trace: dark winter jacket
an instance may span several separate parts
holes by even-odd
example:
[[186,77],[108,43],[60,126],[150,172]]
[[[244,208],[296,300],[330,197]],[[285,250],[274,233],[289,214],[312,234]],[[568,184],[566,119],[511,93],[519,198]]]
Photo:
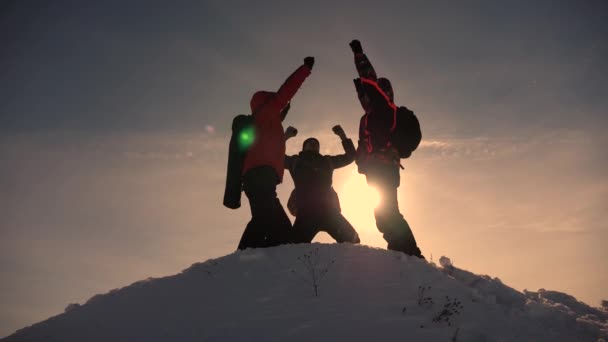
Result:
[[282,181],[284,171],[285,141],[282,123],[282,117],[281,112],[294,95],[311,72],[309,67],[302,65],[287,79],[277,92],[258,91],[253,96],[250,103],[251,109],[253,116],[256,136],[254,142],[248,151],[245,159],[242,173],[244,174],[250,169],[261,166],[272,166],[277,173],[279,183]]
[[339,202],[332,186],[333,170],[339,168],[346,166],[353,162],[355,158],[356,151],[352,140],[348,139],[341,141],[346,154],[331,156],[327,156],[311,151],[302,151],[297,155],[285,157],[285,169],[288,169],[294,181],[296,194],[296,200],[298,212],[310,210],[340,209]]
[[[379,87],[377,77],[374,69],[366,55],[358,52],[355,56],[355,63],[360,79],[356,80],[359,84],[356,89],[363,108],[366,112],[361,119],[359,135],[359,140],[365,142],[365,147],[368,152],[387,148],[390,136],[396,125],[396,113],[397,107],[385,92]],[[370,102],[364,102],[363,98],[365,94]],[[369,133],[373,131],[373,135]]]
[[[356,161],[360,172],[366,175],[368,183],[382,183],[387,186],[398,187],[400,183],[400,170],[398,159],[391,155],[389,143],[390,136],[395,127],[397,108],[391,99],[378,85],[378,78],[374,69],[366,55],[358,52],[355,56],[355,64],[360,78],[355,81],[357,93],[365,113],[360,119],[359,138]],[[367,101],[363,100],[367,96]]]

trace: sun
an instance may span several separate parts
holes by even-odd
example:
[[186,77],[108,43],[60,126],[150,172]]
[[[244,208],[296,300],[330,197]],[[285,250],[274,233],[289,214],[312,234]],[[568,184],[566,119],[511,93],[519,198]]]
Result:
[[340,199],[342,211],[345,216],[353,225],[363,227],[375,227],[374,210],[378,205],[380,201],[380,197],[378,191],[374,188],[368,185],[364,176],[353,171],[339,190]]
[[357,173],[353,173],[344,184],[343,189],[341,193],[344,197],[344,205],[356,210],[367,210],[372,209],[378,206],[380,199],[378,191],[374,188],[368,185],[364,176]]

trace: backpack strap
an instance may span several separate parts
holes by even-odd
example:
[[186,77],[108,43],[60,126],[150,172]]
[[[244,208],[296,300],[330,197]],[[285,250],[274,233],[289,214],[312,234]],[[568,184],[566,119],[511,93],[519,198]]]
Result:
[[376,81],[363,77],[361,77],[361,81],[368,84],[372,86],[377,90],[379,94],[381,94],[393,111],[393,123],[391,127],[391,133],[395,130],[396,126],[397,110],[397,106],[392,102],[388,96],[379,86]]
[[[361,81],[365,83],[374,87],[379,94],[385,99],[389,106],[392,110],[393,118],[392,124],[390,130],[390,135],[396,130],[397,122],[397,112],[398,108],[390,99],[386,93],[382,90],[376,82],[370,79],[361,76]],[[368,117],[371,113],[366,113],[364,119],[364,134],[366,142],[366,148],[368,153],[373,153],[373,146],[370,138],[372,134],[367,128],[368,126]],[[390,148],[391,144],[390,137],[387,141],[386,148]]]
[[[366,142],[366,148],[368,153],[372,153],[373,151],[373,146],[370,139],[372,134],[371,133],[368,129],[368,113],[366,113],[364,119],[364,129],[363,131],[364,135],[364,139]],[[393,122],[390,130],[390,134],[393,134],[396,129],[397,119],[397,108],[393,106]],[[387,141],[386,148],[390,148],[392,145],[389,137]]]

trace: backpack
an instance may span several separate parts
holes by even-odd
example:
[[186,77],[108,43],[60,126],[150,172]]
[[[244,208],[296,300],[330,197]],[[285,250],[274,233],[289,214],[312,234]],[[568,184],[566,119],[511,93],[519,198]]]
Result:
[[248,150],[255,138],[255,129],[253,115],[237,115],[232,122],[232,133],[229,145],[228,162],[225,189],[223,202],[224,206],[235,210],[241,206],[242,178],[242,171],[246,154]]
[[402,106],[397,108],[395,128],[392,133],[390,139],[391,144],[397,149],[400,158],[408,158],[411,154],[419,145],[421,141],[421,131],[420,124],[414,112],[405,107]]
[[403,107],[396,107],[395,110],[390,131],[390,135],[386,143],[386,147],[376,152],[372,145],[371,140],[374,133],[368,129],[368,114],[364,115],[361,120],[360,137],[362,134],[364,143],[367,148],[367,159],[371,157],[384,160],[388,163],[393,158],[392,154],[386,154],[390,146],[396,149],[399,158],[406,158],[410,157],[412,152],[417,148],[421,140],[421,131],[419,122],[415,114],[407,108]]

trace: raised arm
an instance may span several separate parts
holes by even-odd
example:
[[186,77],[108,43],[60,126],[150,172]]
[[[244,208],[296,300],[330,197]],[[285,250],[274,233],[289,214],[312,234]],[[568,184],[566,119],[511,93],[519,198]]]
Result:
[[297,155],[293,155],[291,156],[285,155],[284,164],[284,169],[292,171],[291,170],[292,168],[295,162],[295,161],[298,157]]
[[360,78],[366,78],[377,82],[377,75],[371,63],[367,57],[363,52],[361,44],[358,40],[354,40],[349,44],[354,54],[354,59],[356,68]]
[[328,156],[332,168],[335,169],[343,167],[348,165],[352,163],[355,159],[356,155],[356,151],[352,140],[347,137],[344,131],[341,126],[337,125],[332,128],[335,134],[339,136],[342,141],[342,145],[345,151],[345,154],[338,155],[332,156]]
[[368,112],[370,107],[376,110],[395,110],[394,105],[390,99],[378,85],[378,77],[371,63],[363,51],[361,44],[358,40],[354,40],[349,44],[354,54],[355,65],[360,78],[353,80],[356,88],[359,99],[364,109]]
[[293,97],[301,86],[306,78],[311,74],[311,71],[314,64],[314,57],[306,57],[304,60],[304,64],[291,74],[279,89],[275,96],[276,105],[280,108],[284,108],[287,104]]
[[[295,160],[297,157],[296,155],[292,156],[289,156],[285,155],[284,166],[285,169],[291,170],[291,169],[294,164]],[[284,135],[286,141],[293,137],[297,135],[298,132],[296,128],[290,126],[285,130]]]

